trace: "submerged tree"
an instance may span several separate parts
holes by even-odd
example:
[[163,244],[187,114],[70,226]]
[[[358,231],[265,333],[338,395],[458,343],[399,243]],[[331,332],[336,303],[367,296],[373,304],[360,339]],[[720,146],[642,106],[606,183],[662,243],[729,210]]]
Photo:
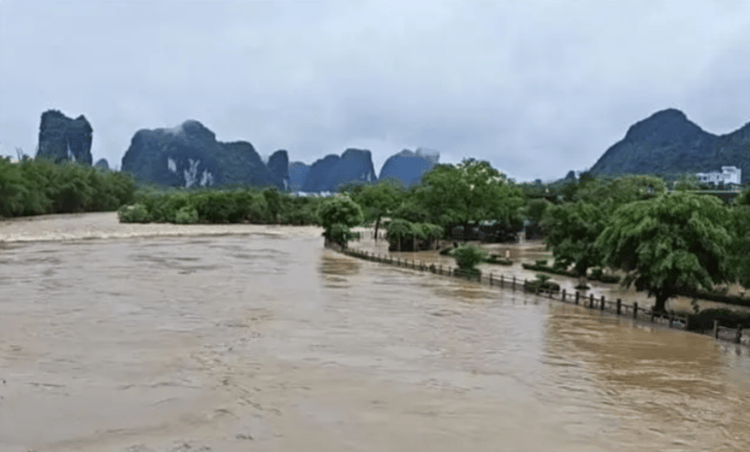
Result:
[[456,261],[459,273],[465,276],[476,276],[481,274],[480,270],[475,266],[487,260],[488,254],[486,250],[478,246],[472,245],[462,245],[452,250],[450,254]]
[[404,196],[405,188],[400,184],[398,180],[388,179],[375,184],[359,184],[351,188],[350,196],[362,209],[365,220],[375,222],[375,239],[377,239],[381,221],[384,216],[389,215],[399,206]]
[[549,206],[544,214],[543,223],[545,234],[545,242],[554,255],[556,265],[566,267],[573,264],[576,271],[581,277],[585,277],[588,269],[601,264],[602,256],[595,242],[608,224],[614,211],[621,206],[639,200],[649,199],[662,194],[666,191],[665,183],[660,179],[652,176],[633,175],[617,178],[597,179],[591,176],[583,178],[575,195],[577,202]]
[[622,206],[614,213],[611,221],[595,244],[603,254],[605,264],[627,272],[622,284],[629,286],[633,284],[638,291],[647,291],[649,296],[655,296],[654,311],[664,311],[667,300],[681,290],[713,289],[713,285],[733,281],[733,274],[728,258],[732,238],[729,231],[729,211],[715,197],[676,192],[648,200],[635,202]]
[[604,229],[606,217],[599,207],[591,203],[580,201],[575,203],[560,205],[552,205],[545,212],[544,220],[545,242],[552,251],[555,259],[555,266],[565,268],[573,264],[575,270],[581,277],[585,277],[589,268],[599,265],[602,259],[601,254],[595,244],[596,240]]
[[346,247],[346,243],[354,237],[350,228],[362,223],[363,219],[361,208],[347,196],[338,195],[324,201],[319,205],[317,214],[321,225],[324,229],[324,235],[327,240],[343,247]]

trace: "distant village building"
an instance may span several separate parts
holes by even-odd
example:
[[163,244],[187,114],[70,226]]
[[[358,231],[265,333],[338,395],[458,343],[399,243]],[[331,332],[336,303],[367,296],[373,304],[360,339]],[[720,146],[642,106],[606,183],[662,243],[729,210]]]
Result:
[[717,185],[722,184],[726,185],[729,184],[733,184],[740,185],[741,179],[741,169],[734,166],[721,166],[721,172],[716,171],[705,173],[697,173],[696,175],[700,183],[704,183]]

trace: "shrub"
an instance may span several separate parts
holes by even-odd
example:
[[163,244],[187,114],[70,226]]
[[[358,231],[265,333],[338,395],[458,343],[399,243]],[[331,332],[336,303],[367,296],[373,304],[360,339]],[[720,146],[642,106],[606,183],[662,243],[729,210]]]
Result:
[[729,328],[735,328],[738,326],[745,328],[750,327],[750,313],[735,311],[727,309],[706,309],[697,314],[691,314],[688,321],[690,330],[704,330],[713,328],[713,324],[714,320],[718,320],[720,325]]
[[487,251],[480,247],[473,245],[463,245],[452,250],[450,254],[456,261],[456,263],[460,269],[465,270],[474,269],[476,265],[477,265],[487,260]]
[[149,213],[146,207],[141,203],[136,203],[135,205],[129,206],[124,206],[118,210],[118,217],[121,222],[130,223],[144,223],[150,221]]
[[193,224],[197,223],[199,218],[198,213],[194,207],[188,206],[184,206],[178,210],[175,216],[175,223],[180,224]]
[[527,292],[538,293],[541,291],[547,291],[556,292],[560,290],[559,284],[550,280],[550,276],[543,274],[537,274],[535,280],[527,282],[524,288]]
[[494,254],[489,256],[486,262],[491,264],[495,264],[509,266],[513,264],[513,260],[507,259],[499,255]]

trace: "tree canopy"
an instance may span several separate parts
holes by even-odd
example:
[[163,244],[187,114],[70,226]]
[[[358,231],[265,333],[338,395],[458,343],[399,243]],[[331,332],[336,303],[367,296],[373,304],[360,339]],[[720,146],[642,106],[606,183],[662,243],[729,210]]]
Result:
[[391,214],[401,203],[404,197],[405,189],[399,181],[390,179],[373,184],[359,184],[355,186],[345,188],[351,197],[362,209],[365,221],[375,221],[375,234],[376,240],[382,217]]
[[729,230],[729,211],[715,197],[676,192],[652,199],[630,203],[619,208],[613,213],[611,221],[596,242],[596,246],[601,250],[604,264],[627,272],[622,284],[634,284],[636,290],[648,291],[649,296],[655,296],[655,310],[664,312],[666,301],[680,289],[695,290],[700,288],[711,290],[713,285],[731,281],[734,277],[727,258],[732,239]]
[[509,221],[520,216],[519,209],[525,204],[521,190],[507,180],[506,176],[491,166],[489,162],[467,159],[456,165],[445,164],[438,165],[425,175],[421,184],[416,191],[416,201],[428,211],[431,221],[444,225],[455,223],[469,224],[487,220]]
[[324,234],[327,239],[344,247],[347,241],[353,237],[349,228],[362,223],[363,217],[360,206],[353,201],[348,196],[342,195],[337,195],[327,199],[320,204],[317,212],[320,224],[325,230]]
[[665,183],[661,179],[651,176],[633,175],[619,178],[606,178],[598,179],[592,176],[583,177],[573,197],[578,201],[548,206],[543,218],[543,226],[545,233],[545,242],[554,255],[556,265],[567,267],[573,263],[578,275],[585,276],[588,268],[601,265],[602,256],[595,244],[596,240],[606,227],[613,212],[619,207],[628,203],[653,197],[666,192]]

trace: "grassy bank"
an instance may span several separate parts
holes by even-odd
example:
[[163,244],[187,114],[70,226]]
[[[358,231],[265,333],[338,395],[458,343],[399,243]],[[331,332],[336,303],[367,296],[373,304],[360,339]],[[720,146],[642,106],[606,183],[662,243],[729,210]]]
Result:
[[117,172],[105,171],[88,166],[73,163],[57,164],[41,159],[32,159],[25,157],[19,162],[15,163],[6,157],[0,157],[0,218],[48,214],[105,211],[115,211],[122,205],[133,201],[136,188],[134,181],[129,175]]
[[154,222],[184,224],[209,223],[237,223],[299,225],[318,225],[317,209],[321,198],[296,197],[270,189],[243,188],[222,190],[214,189],[164,191],[149,189],[139,191],[133,204],[121,207],[118,212],[121,222],[142,223]]

